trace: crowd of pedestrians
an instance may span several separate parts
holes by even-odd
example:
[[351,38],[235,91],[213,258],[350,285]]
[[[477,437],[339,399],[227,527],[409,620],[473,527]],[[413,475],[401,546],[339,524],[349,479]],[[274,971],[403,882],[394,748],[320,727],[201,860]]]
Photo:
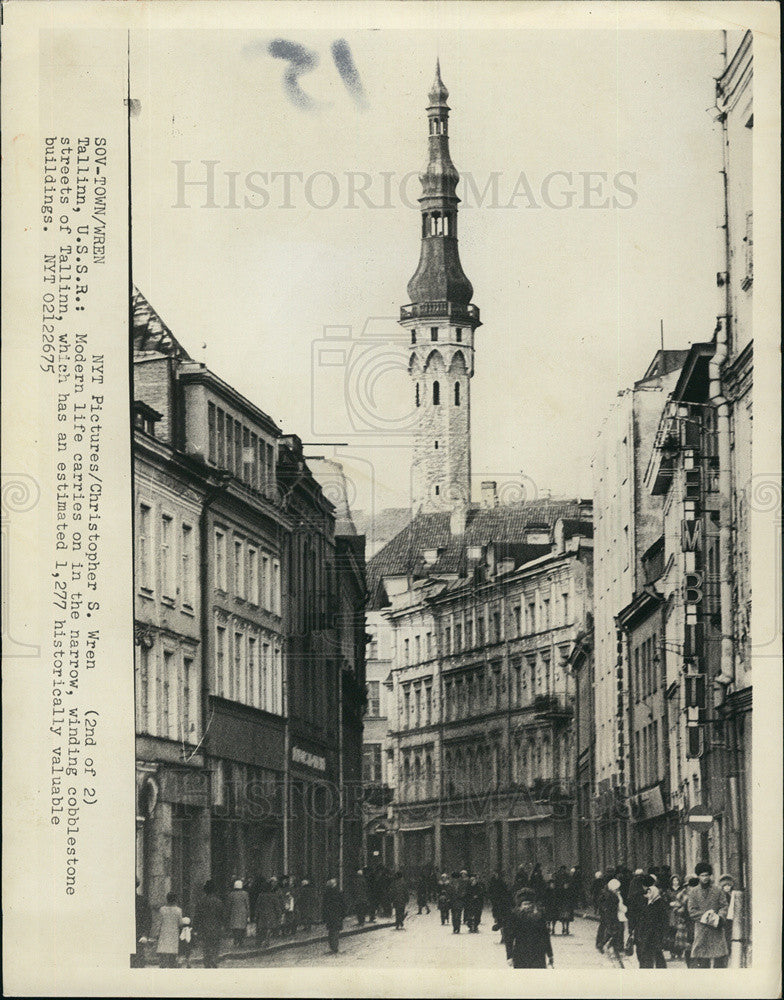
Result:
[[636,955],[640,968],[667,968],[664,951],[669,951],[670,959],[683,958],[688,968],[727,968],[732,939],[732,894],[735,882],[730,875],[722,875],[717,885],[713,880],[713,869],[708,862],[696,864],[694,875],[684,880],[662,868],[645,871],[639,868],[632,873],[627,869],[596,873],[592,890],[593,905],[599,918],[595,947],[610,956],[621,968],[625,957]]

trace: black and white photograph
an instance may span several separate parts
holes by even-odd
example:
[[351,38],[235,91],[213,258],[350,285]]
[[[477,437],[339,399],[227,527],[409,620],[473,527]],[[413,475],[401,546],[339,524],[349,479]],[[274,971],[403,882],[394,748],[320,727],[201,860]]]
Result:
[[[13,446],[3,470],[4,575],[38,574],[44,594],[3,586],[5,716],[30,702],[27,786],[19,750],[4,766],[16,834],[3,859],[16,939],[44,943],[68,920],[72,968],[52,995],[89,994],[110,943],[121,995],[217,994],[413,996],[534,995],[740,996],[777,995],[780,909],[781,557],[778,102],[754,77],[779,68],[773,5],[629,4],[559,4],[262,4],[112,4],[64,4],[91,27],[36,15],[36,106],[6,95],[4,192],[4,240],[34,261],[28,348],[4,352],[4,386],[25,372],[37,401],[24,427],[38,464]],[[26,862],[45,856],[34,886],[59,900],[21,907],[19,796],[27,793],[39,830]],[[21,16],[6,3],[6,81],[21,63]],[[34,216],[8,207],[22,159],[34,189]],[[4,254],[5,328],[25,300]],[[15,967],[15,992],[41,981]]]

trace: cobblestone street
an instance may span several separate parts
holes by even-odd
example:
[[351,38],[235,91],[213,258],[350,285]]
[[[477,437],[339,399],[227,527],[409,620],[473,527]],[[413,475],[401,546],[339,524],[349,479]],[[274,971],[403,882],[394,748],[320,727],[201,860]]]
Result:
[[[500,941],[500,934],[491,930],[492,922],[489,910],[485,910],[478,934],[470,934],[464,927],[459,936],[453,934],[450,926],[441,926],[439,913],[434,909],[430,914],[408,915],[403,932],[390,927],[367,933],[342,937],[338,955],[330,954],[325,941],[284,950],[268,955],[228,958],[221,965],[227,968],[309,966],[347,966],[366,965],[370,967],[421,968],[477,968],[496,969],[506,966],[505,950]],[[556,933],[552,938],[555,968],[596,969],[611,967],[609,960],[597,952],[594,945],[597,925],[595,921],[579,918],[574,921],[569,937]],[[629,967],[637,968],[636,958],[628,959]],[[352,918],[344,926],[350,930],[355,924]]]

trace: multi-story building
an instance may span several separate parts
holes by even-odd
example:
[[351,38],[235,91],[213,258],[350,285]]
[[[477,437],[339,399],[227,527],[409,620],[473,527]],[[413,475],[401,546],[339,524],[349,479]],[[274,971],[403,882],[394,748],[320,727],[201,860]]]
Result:
[[623,653],[616,618],[643,587],[642,555],[662,533],[662,506],[660,498],[651,496],[643,484],[652,439],[667,398],[685,358],[686,351],[658,351],[641,379],[621,394],[600,430],[592,462],[595,539],[594,588],[595,607],[594,626],[595,797],[594,811],[597,823],[597,864],[600,869],[631,862],[629,813],[626,802],[629,780],[630,737],[625,702],[629,672]]
[[392,630],[392,702],[390,723],[397,789],[392,809],[396,864],[412,869],[431,863],[442,869],[506,867],[538,861],[545,867],[574,863],[572,691],[565,660],[578,633],[586,631],[591,605],[591,506],[574,500],[469,508],[420,515],[369,562],[370,575],[383,585],[383,615]]
[[[717,278],[719,291],[718,318],[712,341],[693,345],[658,427],[646,476],[648,490],[664,499],[665,568],[667,693],[672,705],[670,745],[674,792],[683,823],[674,850],[687,868],[707,856],[717,868],[733,873],[738,885],[750,890],[751,696],[749,545],[749,508],[751,484],[751,407],[752,361],[751,300],[753,281],[752,243],[751,156],[753,122],[751,33],[746,33],[716,84],[723,157],[721,257]],[[696,828],[687,822],[693,808],[710,822]]]
[[[168,722],[154,697],[158,742],[186,723],[192,738],[181,738],[183,758],[190,765],[171,800],[172,833],[165,832],[152,862],[160,881],[151,886],[154,904],[174,884],[187,904],[205,868],[221,884],[286,871],[320,880],[340,871],[344,845],[344,775],[361,782],[361,714],[364,697],[364,539],[335,537],[335,511],[305,463],[299,438],[282,435],[272,419],[203,365],[193,361],[138,292],[134,299],[134,388],[140,445],[137,451],[137,618],[163,632],[159,671],[170,692],[189,684],[187,700],[173,694]],[[169,479],[145,473],[141,460],[154,450]],[[144,639],[137,654],[137,685],[142,695],[148,674]],[[346,844],[359,861],[361,821],[349,826]],[[158,560],[153,590],[147,593],[152,571],[148,552]],[[152,795],[149,773],[141,782],[147,805]],[[142,744],[142,761],[151,766],[149,746]],[[197,853],[198,865],[185,858]]]

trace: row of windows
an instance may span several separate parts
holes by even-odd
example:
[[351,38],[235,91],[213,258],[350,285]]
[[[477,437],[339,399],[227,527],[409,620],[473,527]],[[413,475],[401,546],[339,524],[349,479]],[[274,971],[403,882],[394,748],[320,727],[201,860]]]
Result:
[[[183,607],[192,610],[195,592],[195,554],[194,541],[195,533],[193,525],[177,518],[171,512],[164,510],[156,516],[151,505],[142,502],[138,509],[137,534],[138,587],[151,596],[157,589],[162,598],[173,603],[178,597]],[[157,551],[158,559],[153,557]]]
[[194,663],[193,653],[172,645],[155,643],[149,648],[143,645],[136,647],[136,728],[138,732],[178,741],[182,743],[197,743],[199,738],[199,680]]
[[274,494],[276,478],[275,473],[275,447],[221,408],[210,402],[208,406],[208,456],[209,462],[232,473],[235,477],[254,489],[270,496]]
[[433,700],[432,681],[417,681],[407,683],[402,686],[402,711],[401,728],[407,729],[430,725],[436,714]]
[[[441,404],[441,394],[439,381],[432,382],[432,404],[436,406]],[[461,406],[461,387],[459,382],[455,382],[453,389],[453,398],[455,406]],[[416,383],[415,388],[415,404],[418,408],[421,404],[421,392],[420,383]],[[436,441],[436,448],[439,446]]]
[[[439,327],[430,327],[430,342],[439,342]],[[454,340],[458,343],[462,343],[463,337],[463,328],[456,328],[454,332]],[[417,329],[411,329],[411,344],[416,346],[418,334]],[[447,338],[449,338],[450,329],[446,329]]]
[[647,698],[658,690],[660,681],[662,685],[666,687],[666,664],[658,646],[658,637],[655,632],[634,649],[634,688],[636,701]]
[[650,786],[659,779],[659,732],[658,719],[653,721],[635,733],[635,773],[637,788]]
[[436,794],[432,748],[403,750],[401,754],[400,776],[401,780],[400,793],[399,797],[405,801],[434,798]]
[[215,528],[214,537],[215,548],[214,571],[214,587],[225,593],[230,593],[230,587],[235,597],[276,614],[281,615],[281,580],[279,560],[236,534],[232,536],[231,581],[229,578],[228,535],[227,529]]
[[216,625],[215,644],[215,677],[214,690],[217,695],[276,714],[282,714],[282,687],[283,668],[281,648],[264,638],[265,633],[230,629],[222,625]]
[[367,718],[376,718],[381,717],[381,686],[379,681],[368,681],[366,684],[367,702],[365,714]]

